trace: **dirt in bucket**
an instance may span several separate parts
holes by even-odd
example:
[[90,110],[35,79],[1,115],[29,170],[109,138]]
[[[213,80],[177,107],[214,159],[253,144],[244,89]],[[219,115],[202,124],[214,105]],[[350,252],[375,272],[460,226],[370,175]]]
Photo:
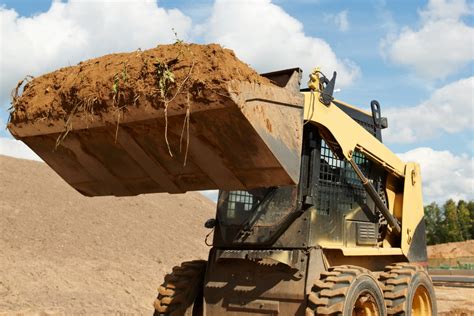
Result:
[[137,107],[150,106],[157,108],[178,107],[183,108],[187,105],[172,101],[177,95],[188,94],[186,99],[206,104],[212,103],[218,95],[228,96],[227,83],[234,80],[263,84],[272,84],[269,80],[260,76],[251,68],[237,58],[232,50],[226,49],[217,44],[200,45],[178,42],[170,45],[161,45],[149,50],[112,54],[84,61],[75,66],[66,67],[33,79],[25,85],[23,93],[19,96],[14,91],[13,102],[13,111],[10,118],[11,124],[28,123],[40,120],[66,120],[72,115],[98,115],[102,113],[133,106]]

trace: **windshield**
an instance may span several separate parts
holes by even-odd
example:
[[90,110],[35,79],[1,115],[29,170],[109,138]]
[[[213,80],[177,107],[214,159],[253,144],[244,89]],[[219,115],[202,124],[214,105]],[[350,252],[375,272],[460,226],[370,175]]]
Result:
[[259,189],[247,191],[220,191],[218,204],[220,219],[224,225],[240,225],[246,221],[255,210],[265,197],[269,189],[265,188],[263,189]]
[[274,225],[290,213],[294,208],[297,195],[297,186],[288,186],[286,187],[274,187],[257,189],[246,191],[221,191],[219,196],[218,207],[218,218],[221,223],[226,226],[239,226],[243,224],[247,224],[253,226],[270,226]]

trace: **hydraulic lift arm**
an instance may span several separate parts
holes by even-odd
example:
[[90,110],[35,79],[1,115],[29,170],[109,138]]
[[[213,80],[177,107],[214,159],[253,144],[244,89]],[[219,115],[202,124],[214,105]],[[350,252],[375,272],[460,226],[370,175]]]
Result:
[[[368,193],[386,219],[393,232],[401,237],[402,249],[407,252],[415,231],[418,227],[412,227],[418,224],[423,216],[423,209],[421,189],[421,179],[418,165],[414,163],[406,163],[401,160],[388,148],[335,104],[343,102],[334,100],[321,83],[318,69],[312,74],[309,86],[311,90],[303,93],[305,97],[304,117],[305,121],[317,125],[320,129],[323,138],[328,145],[339,158],[344,157],[351,165]],[[373,162],[383,168],[392,179],[396,178],[398,182],[403,184],[403,188],[398,193],[397,199],[389,200],[390,206],[383,203],[371,183],[362,173],[353,159],[353,155],[357,150]],[[370,115],[352,106],[345,104],[343,105]],[[326,86],[333,84],[324,78]],[[401,208],[398,212],[394,211],[396,207]]]

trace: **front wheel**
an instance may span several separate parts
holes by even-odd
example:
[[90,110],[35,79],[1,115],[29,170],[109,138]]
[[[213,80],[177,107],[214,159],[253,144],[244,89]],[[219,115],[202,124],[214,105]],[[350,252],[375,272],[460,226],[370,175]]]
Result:
[[388,311],[388,315],[421,316],[428,316],[437,315],[437,309],[434,288],[431,279],[427,273],[422,267],[406,263],[396,263],[386,267],[384,272],[380,274],[380,281],[384,283],[384,295]]
[[173,268],[172,272],[166,275],[164,282],[158,289],[159,294],[154,304],[155,310],[154,316],[170,315],[177,316],[186,315],[198,316],[202,315],[202,301],[203,283],[206,267],[206,261],[202,260],[196,260],[194,261],[184,262],[179,266]]
[[355,266],[344,265],[330,268],[327,272],[321,273],[321,279],[315,282],[308,297],[308,305],[306,311],[306,315],[331,315],[354,316],[379,316],[386,315],[383,293],[376,278],[369,270]]

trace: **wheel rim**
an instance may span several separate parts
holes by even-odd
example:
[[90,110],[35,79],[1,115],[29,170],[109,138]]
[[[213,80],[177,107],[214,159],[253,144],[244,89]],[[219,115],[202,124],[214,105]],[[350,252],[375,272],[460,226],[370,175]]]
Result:
[[412,310],[412,315],[427,316],[431,316],[432,314],[430,297],[427,289],[422,285],[420,285],[416,290],[414,296],[413,295]]
[[378,316],[380,315],[379,310],[377,306],[376,301],[374,297],[371,293],[367,292],[363,292],[357,299],[355,302],[352,313],[352,316]]

